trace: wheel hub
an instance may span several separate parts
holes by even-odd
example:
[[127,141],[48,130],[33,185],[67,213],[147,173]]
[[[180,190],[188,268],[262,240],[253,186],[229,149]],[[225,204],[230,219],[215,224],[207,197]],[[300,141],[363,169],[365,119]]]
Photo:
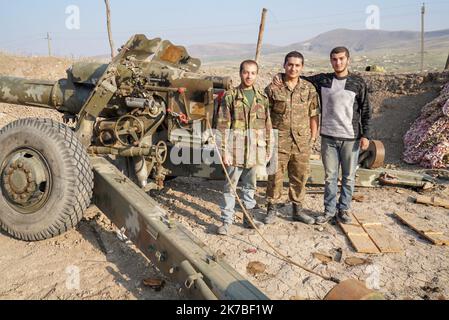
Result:
[[36,151],[29,149],[22,149],[13,152],[7,157],[1,169],[1,186],[6,200],[19,211],[23,213],[31,213],[36,211],[44,205],[48,197],[51,185],[50,176],[50,171],[48,165],[43,157]]

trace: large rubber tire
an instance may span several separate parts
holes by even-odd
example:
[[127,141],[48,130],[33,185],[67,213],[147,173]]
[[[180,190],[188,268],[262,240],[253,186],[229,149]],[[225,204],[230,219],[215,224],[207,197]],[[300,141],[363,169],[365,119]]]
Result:
[[[4,189],[0,188],[0,225],[4,230],[17,239],[29,241],[35,241],[50,238],[60,234],[77,225],[91,201],[93,189],[93,173],[87,152],[72,130],[65,125],[49,119],[32,119],[28,118],[15,121],[9,124],[0,130],[0,170],[4,168],[9,155],[21,148],[29,148],[39,153],[46,163],[51,180],[51,188],[49,188],[45,203],[35,211],[24,213],[19,211],[9,202]],[[0,183],[3,186],[2,175],[0,171]]]

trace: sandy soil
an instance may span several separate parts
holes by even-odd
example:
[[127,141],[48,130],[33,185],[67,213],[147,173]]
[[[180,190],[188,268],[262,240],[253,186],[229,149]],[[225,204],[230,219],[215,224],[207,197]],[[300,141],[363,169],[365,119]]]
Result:
[[[32,243],[14,240],[5,233],[0,233],[0,299],[182,299],[177,286],[162,275],[131,245],[119,240],[112,225],[96,207],[92,206],[76,229],[53,239]],[[356,190],[365,196],[365,201],[352,204],[355,210],[375,212],[391,234],[402,244],[403,252],[394,254],[368,255],[356,253],[340,229],[332,224],[321,227],[292,222],[290,218],[291,206],[287,204],[276,223],[262,228],[262,234],[282,251],[299,262],[316,271],[344,278],[356,278],[374,284],[388,299],[441,299],[449,296],[449,269],[448,248],[433,246],[407,227],[399,223],[391,214],[397,210],[408,210],[449,235],[448,210],[415,204],[409,199],[418,193],[411,189],[380,188]],[[327,282],[278,260],[255,233],[242,228],[240,221],[233,225],[229,237],[215,236],[215,228],[219,223],[222,182],[191,178],[178,178],[167,182],[163,191],[153,195],[162,206],[214,250],[219,251],[226,261],[273,299],[321,299],[333,287],[333,283]],[[387,151],[387,163],[401,166],[402,136],[419,113],[421,107],[436,96],[437,90],[423,93],[400,95],[387,92],[374,92],[372,97],[376,138],[383,140]],[[54,58],[25,58],[0,55],[0,75],[11,75],[47,79],[64,78],[66,67],[72,62]],[[61,121],[59,113],[48,110],[0,104],[0,127],[20,117],[51,117]],[[315,216],[323,211],[321,188],[311,188],[304,206]],[[210,74],[231,75],[236,81],[236,66],[206,67],[203,72]],[[155,277],[166,280],[166,285],[159,293],[142,285],[142,279]],[[246,267],[250,261],[260,261],[267,266],[266,271],[255,276],[247,273]],[[353,256],[368,258],[369,264],[351,267],[344,263],[345,259]],[[278,70],[272,69],[262,72],[260,85],[264,87]],[[338,257],[326,265],[312,256],[316,252]],[[429,194],[448,198],[447,189],[443,186]],[[259,203],[264,204],[265,186],[261,183],[258,190]],[[79,287],[76,277],[79,273]]]
[[[410,189],[405,189],[387,188],[375,189],[361,188],[355,191],[366,198],[362,203],[353,202],[353,210],[373,212],[394,238],[400,242],[404,252],[375,255],[357,254],[338,226],[328,224],[323,227],[307,225],[291,221],[291,205],[286,205],[274,225],[262,226],[262,233],[265,238],[294,260],[320,273],[336,275],[341,279],[354,278],[363,281],[377,279],[378,288],[388,299],[420,299],[448,297],[449,289],[449,262],[447,258],[447,247],[438,247],[430,244],[394,218],[392,212],[405,211],[415,214],[433,226],[448,233],[449,227],[448,210],[420,205],[411,202],[411,197],[416,196],[416,192]],[[255,232],[243,228],[239,219],[231,226],[229,238],[215,235],[216,226],[220,224],[220,214],[219,205],[222,201],[222,182],[188,178],[179,178],[166,183],[166,190],[156,196],[158,202],[214,250],[225,254],[224,259],[239,272],[246,276],[272,299],[322,299],[329,290],[333,287],[333,283],[324,281],[274,257],[272,252]],[[315,188],[306,196],[305,207],[312,215],[317,216],[323,212],[322,195],[312,193],[321,190]],[[250,261],[260,261],[268,267],[265,272],[256,276],[247,273],[246,267]],[[347,257],[367,258],[372,261],[368,265],[348,266],[344,262]],[[319,260],[313,257],[313,253],[321,253],[335,257],[341,251],[340,258],[325,265]],[[259,203],[264,203],[265,186],[261,182],[258,189]],[[431,193],[448,198],[447,192],[444,188]],[[254,248],[257,252],[247,252]]]

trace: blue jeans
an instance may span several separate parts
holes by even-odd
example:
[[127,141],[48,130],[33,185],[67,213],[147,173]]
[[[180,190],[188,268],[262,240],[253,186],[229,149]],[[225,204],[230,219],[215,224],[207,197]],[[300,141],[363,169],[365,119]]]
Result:
[[[359,148],[360,140],[350,141],[329,139],[331,138],[322,137],[321,144],[321,152],[323,164],[325,172],[325,185],[324,202],[325,212],[334,216],[337,210],[349,210],[351,204],[355,183],[355,176],[358,162]],[[342,174],[340,198],[337,205],[338,180],[340,166],[341,166]]]
[[[248,168],[244,168],[228,166],[227,171],[234,186],[241,180],[242,190],[242,201],[246,209],[251,209],[256,206],[256,202],[254,198],[255,193],[256,189],[257,177],[256,178],[257,167]],[[221,208],[222,214],[222,219],[224,223],[232,224],[234,216],[235,210],[235,198],[234,194],[232,190],[233,186],[232,187],[226,178],[224,189],[224,204]]]

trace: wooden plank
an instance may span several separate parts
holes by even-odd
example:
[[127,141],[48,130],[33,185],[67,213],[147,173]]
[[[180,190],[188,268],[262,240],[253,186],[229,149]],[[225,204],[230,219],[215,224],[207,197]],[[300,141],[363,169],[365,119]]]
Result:
[[363,212],[355,212],[353,215],[367,234],[377,247],[381,253],[394,253],[401,252],[402,250],[400,243],[394,239],[382,224],[377,216],[371,213]]
[[377,225],[382,223],[379,222],[379,218],[375,215],[371,213],[363,212],[354,212],[353,216],[355,217],[359,224],[364,225],[372,224]]
[[371,239],[379,249],[383,253],[394,253],[401,252],[402,248],[399,242],[393,238],[389,232],[381,225],[380,226],[376,225],[364,225],[363,227],[368,234]]
[[376,246],[365,231],[357,222],[354,217],[352,224],[345,224],[339,223],[340,226],[349,239],[352,244],[357,252],[362,253],[377,254],[381,252],[379,250]]
[[430,234],[435,232],[435,230],[434,230],[423,221],[418,219],[416,216],[406,212],[395,212],[395,215],[403,222],[419,233],[424,234],[424,233],[428,233]]
[[415,199],[416,204],[417,203],[435,206],[437,207],[441,207],[448,208],[449,210],[449,201],[446,200],[441,198],[435,197],[431,197],[418,195]]
[[349,235],[361,236],[366,235],[366,233],[361,226],[357,225],[347,224],[340,224],[340,225],[346,234]]
[[432,234],[430,235],[426,233],[427,237],[432,239],[433,242],[437,245],[443,246],[444,245],[449,246],[449,237],[443,234]]
[[418,233],[425,238],[431,242],[436,245],[449,245],[449,238],[443,232],[434,230],[430,227],[426,225],[423,221],[419,221],[416,217],[406,212],[395,212],[395,214],[398,218],[400,220]]

